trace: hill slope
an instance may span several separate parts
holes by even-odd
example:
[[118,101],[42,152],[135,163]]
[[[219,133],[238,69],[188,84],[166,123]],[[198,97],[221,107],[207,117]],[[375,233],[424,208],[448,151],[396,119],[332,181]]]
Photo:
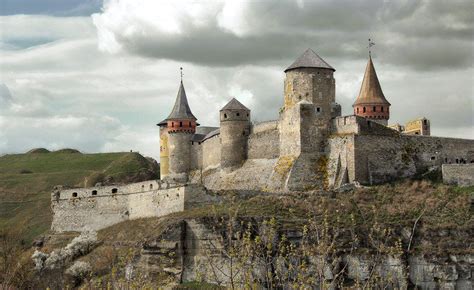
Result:
[[33,238],[49,229],[51,221],[50,200],[51,189],[56,185],[63,185],[73,187],[93,186],[98,182],[105,184],[135,182],[151,179],[159,178],[159,168],[156,162],[150,160],[137,153],[109,153],[85,154],[69,151],[58,151],[60,152],[15,154],[0,157],[0,229],[11,228],[15,227],[21,231],[21,235],[28,243]]

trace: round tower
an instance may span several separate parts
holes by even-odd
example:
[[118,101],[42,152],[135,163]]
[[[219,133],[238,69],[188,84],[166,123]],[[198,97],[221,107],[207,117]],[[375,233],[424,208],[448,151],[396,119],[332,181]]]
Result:
[[[195,117],[192,113],[188,104],[183,82],[181,81],[177,97],[172,111],[165,121],[167,126],[161,130],[167,134],[160,139],[167,139],[167,147],[163,152],[163,156],[168,155],[168,170],[166,178],[177,182],[186,182],[188,179],[188,174],[190,169],[191,157],[191,139],[195,132],[198,125]],[[166,162],[166,159],[162,160]]]
[[291,65],[285,71],[286,76],[284,84],[285,88],[284,93],[285,98],[284,103],[285,109],[289,108],[301,101],[305,101],[315,105],[316,112],[322,118],[327,119],[331,118],[331,110],[335,103],[335,82],[334,75],[335,69],[331,66],[312,50],[308,49]]
[[250,132],[250,110],[234,98],[220,110],[220,128],[221,150],[221,167],[226,170],[227,170],[241,166],[247,158],[247,143]]
[[331,118],[339,114],[340,106],[335,103],[335,82],[334,75],[335,69],[326,62],[317,54],[313,50],[308,49],[285,70],[286,77],[284,83],[284,106],[281,111],[280,118],[280,156],[293,155],[297,155],[304,152],[319,152],[324,150],[324,145],[325,137],[328,133]]
[[369,57],[359,95],[353,105],[354,113],[356,115],[379,123],[387,126],[390,115],[389,107],[392,105],[387,100],[384,95],[380,85],[370,54]]

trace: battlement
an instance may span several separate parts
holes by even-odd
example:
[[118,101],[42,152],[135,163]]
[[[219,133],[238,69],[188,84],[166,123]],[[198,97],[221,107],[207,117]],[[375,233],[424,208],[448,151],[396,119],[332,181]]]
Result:
[[56,190],[52,192],[51,200],[54,201],[77,198],[90,198],[107,197],[119,195],[126,195],[139,193],[148,192],[155,190],[175,188],[182,186],[182,184],[166,182],[161,180],[151,180],[149,181],[141,182],[124,185],[99,186],[95,187],[85,188],[76,188],[60,190]]
[[372,120],[361,117],[354,115],[346,116],[337,117],[332,119],[332,134],[338,135],[353,134],[363,135],[367,134],[374,135],[378,135],[395,136],[400,134],[397,131],[387,127]]
[[171,213],[183,211],[191,206],[208,200],[203,187],[198,185],[169,183],[158,180],[152,180],[120,186],[103,186],[87,188],[79,188],[60,190],[55,190],[52,194],[52,203],[53,219],[51,229],[58,232],[70,231],[98,230],[126,220],[150,217],[160,217]]

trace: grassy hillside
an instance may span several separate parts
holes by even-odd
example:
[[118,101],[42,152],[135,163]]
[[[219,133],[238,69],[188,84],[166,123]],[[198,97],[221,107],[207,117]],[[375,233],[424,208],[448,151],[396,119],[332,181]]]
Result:
[[107,183],[118,183],[139,181],[159,177],[159,170],[156,164],[137,153],[110,153],[88,154],[77,153],[73,150],[61,150],[56,152],[42,152],[32,151],[32,153],[7,155],[0,157],[0,229],[15,228],[21,231],[21,235],[27,243],[36,236],[48,230],[51,222],[50,194],[54,185],[63,185],[74,187],[92,186],[98,182]]

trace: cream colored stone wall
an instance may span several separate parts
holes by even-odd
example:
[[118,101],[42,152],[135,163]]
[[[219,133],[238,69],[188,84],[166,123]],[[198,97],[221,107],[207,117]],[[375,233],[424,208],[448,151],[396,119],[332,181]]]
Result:
[[152,180],[121,186],[111,186],[62,190],[52,193],[52,201],[53,219],[51,229],[56,232],[71,231],[98,230],[126,220],[150,217],[157,217],[184,210],[186,206],[186,201],[192,199],[196,203],[195,196],[204,198],[203,189],[199,186],[185,186]]

